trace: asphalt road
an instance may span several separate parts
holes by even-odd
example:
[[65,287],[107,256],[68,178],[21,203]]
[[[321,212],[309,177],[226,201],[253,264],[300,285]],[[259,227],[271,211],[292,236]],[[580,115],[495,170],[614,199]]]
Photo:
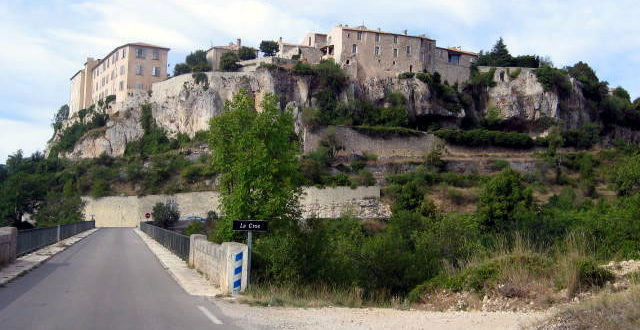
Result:
[[103,228],[50,259],[29,273],[0,289],[0,329],[110,329],[235,329],[234,321],[224,316],[214,304],[201,297],[190,296],[174,281],[138,236],[129,228]]

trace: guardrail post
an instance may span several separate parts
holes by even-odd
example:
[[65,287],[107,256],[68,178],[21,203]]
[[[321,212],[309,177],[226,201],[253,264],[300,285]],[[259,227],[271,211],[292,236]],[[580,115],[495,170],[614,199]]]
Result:
[[61,227],[58,223],[57,228],[57,241],[59,242],[61,238]]

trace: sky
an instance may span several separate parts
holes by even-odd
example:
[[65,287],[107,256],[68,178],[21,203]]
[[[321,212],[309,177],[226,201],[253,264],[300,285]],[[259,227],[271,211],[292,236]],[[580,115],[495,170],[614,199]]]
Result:
[[94,0],[90,1],[34,0],[0,0],[0,143],[0,163],[4,163],[8,155],[21,148],[26,155],[44,149],[53,132],[51,122],[56,111],[69,100],[70,77],[80,69],[87,57],[101,58],[118,46],[130,42],[145,42],[169,47],[169,71],[191,51],[230,43],[241,37],[243,45],[258,47],[260,40],[276,40],[281,37],[288,42],[300,43],[307,32],[327,32],[337,24],[364,25],[369,28],[398,33],[407,29],[410,35],[424,34],[436,40],[438,46],[458,46],[471,51],[489,50],[501,36],[512,55],[533,54],[549,57],[558,68],[584,61],[591,65],[601,80],[607,80],[611,87],[621,86],[628,90],[634,100],[640,93],[640,33],[640,3],[634,0],[604,1],[580,0],[548,1],[544,0],[482,1],[472,0],[374,1],[343,1],[183,0]]

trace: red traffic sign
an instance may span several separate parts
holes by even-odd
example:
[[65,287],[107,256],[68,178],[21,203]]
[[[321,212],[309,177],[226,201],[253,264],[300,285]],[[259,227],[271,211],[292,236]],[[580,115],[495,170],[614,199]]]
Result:
[[151,216],[151,214],[150,213],[146,213],[145,216],[145,218],[149,219]]

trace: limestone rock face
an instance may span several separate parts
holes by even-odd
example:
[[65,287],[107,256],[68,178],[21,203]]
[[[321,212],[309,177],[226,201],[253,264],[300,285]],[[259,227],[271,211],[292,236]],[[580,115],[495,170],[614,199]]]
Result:
[[95,158],[104,153],[110,156],[119,156],[123,155],[128,142],[138,139],[143,136],[143,130],[139,123],[140,111],[129,109],[123,113],[113,114],[105,127],[88,132],[75,146],[73,152],[63,155],[67,158],[75,159],[82,158]]
[[407,109],[411,118],[430,115],[458,119],[463,118],[465,114],[463,110],[455,111],[451,111],[437,104],[427,84],[415,78],[408,79],[388,78],[381,79],[377,78],[373,78],[360,82],[354,82],[347,91],[351,91],[355,94],[374,103],[382,104],[388,91],[394,91],[402,93],[407,103]]
[[[563,122],[564,126],[568,128],[580,127],[586,121],[590,121],[589,114],[584,110],[585,100],[577,83],[571,78],[572,91],[567,99],[561,100],[554,91],[545,91],[543,85],[538,82],[533,68],[497,68],[494,75],[496,86],[489,89],[488,94],[488,105],[483,111],[482,115],[486,117],[490,111],[499,110],[497,114],[503,121],[510,121],[524,123],[530,123],[548,117]],[[510,74],[514,74],[516,70],[522,71],[513,79]]]

